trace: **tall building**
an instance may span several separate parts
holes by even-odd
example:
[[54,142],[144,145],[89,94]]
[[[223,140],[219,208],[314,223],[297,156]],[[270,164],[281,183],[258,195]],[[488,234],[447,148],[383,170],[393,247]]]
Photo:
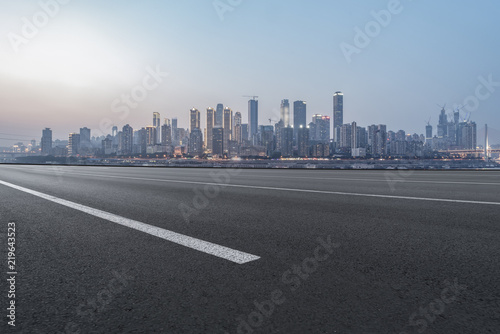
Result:
[[91,131],[89,128],[85,127],[84,128],[80,128],[80,147],[83,148],[90,148],[91,146]]
[[175,146],[179,145],[180,137],[179,139],[178,126],[178,122],[177,118],[172,118],[172,138],[173,146]]
[[190,133],[189,148],[189,153],[194,156],[201,156],[203,153],[203,137],[201,129],[199,127],[195,127]]
[[223,118],[224,138],[224,148],[226,151],[229,147],[229,141],[232,140],[232,124],[233,114],[232,110],[228,107],[225,107],[223,113]]
[[154,126],[149,126],[147,127],[146,128],[146,145],[148,146],[152,146],[157,144],[157,138],[156,127]]
[[201,129],[200,120],[201,122],[200,112],[198,109],[194,108],[193,107],[190,111],[190,129],[191,131],[195,129]]
[[442,138],[447,137],[448,123],[446,112],[444,108],[445,107],[443,107],[440,114],[439,119],[437,130],[438,133],[437,134],[438,138]]
[[212,141],[213,139],[212,148],[212,153],[215,158],[215,156],[222,157],[224,153],[224,129],[221,127],[217,126],[213,128]]
[[287,99],[285,99],[281,101],[280,112],[280,120],[284,121],[283,122],[284,127],[287,127],[291,125],[290,120],[290,111],[289,100]]
[[307,124],[306,115],[306,102],[304,101],[295,101],[293,105],[293,111],[294,137],[296,141],[297,139],[297,135],[298,129],[302,126],[305,128]]
[[161,139],[161,128],[160,130],[161,124],[160,115],[158,112],[154,112],[153,115],[153,126],[155,127],[156,131],[156,143],[160,143]]
[[240,112],[236,112],[234,116],[233,133],[233,137],[232,139],[238,143],[240,146],[242,142],[242,127],[241,129],[242,121],[242,116]]
[[462,124],[461,131],[461,141],[460,145],[462,149],[471,150],[475,150],[477,147],[477,127],[475,122],[469,122],[471,121],[467,122],[460,123]]
[[41,152],[43,155],[47,155],[51,154],[52,148],[52,131],[50,128],[46,128],[42,130],[41,147]]
[[372,125],[368,127],[368,143],[370,147],[372,155],[379,156],[383,156],[387,154],[387,139],[388,133],[387,135],[386,125]]
[[281,144],[280,143],[281,155],[284,157],[289,157],[293,155],[293,128],[290,126],[286,127],[282,127],[281,130],[281,134],[280,138]]
[[214,114],[215,110],[212,108],[207,108],[206,112],[207,112],[206,118],[207,116],[206,123],[207,123],[206,128],[206,145],[207,150],[212,150],[212,145],[213,139],[212,141],[214,122]]
[[306,127],[302,125],[301,124],[297,132],[297,136],[298,154],[299,157],[308,157],[309,155],[309,128]]
[[217,105],[215,113],[214,126],[218,126],[222,127],[223,125],[223,112],[224,108],[223,104],[218,103]]
[[248,139],[252,140],[257,133],[258,131],[258,100],[254,99],[248,101],[248,135],[249,137],[243,139]]
[[340,143],[340,128],[342,127],[343,123],[343,93],[339,91],[338,91],[334,93],[333,100],[333,129],[334,139],[336,143]]
[[171,147],[172,145],[172,129],[170,119],[166,118],[165,118],[163,126],[162,124],[161,135],[161,142],[162,146]]
[[425,127],[426,131],[426,140],[429,140],[433,138],[433,129],[432,125],[429,124]]
[[80,140],[80,134],[74,133],[70,133],[69,136],[69,137],[68,156],[75,156],[79,154]]
[[132,127],[128,124],[127,124],[123,127],[122,132],[122,146],[121,144],[122,150],[121,154],[132,154],[133,152],[133,134],[134,132]]
[[348,149],[349,151],[352,147],[352,125],[350,124],[343,124],[341,128],[340,129],[340,133],[339,148],[344,149]]
[[242,136],[241,134],[242,140],[242,144],[246,143],[248,141],[249,135],[249,124],[242,124],[241,127]]
[[118,128],[117,126],[113,126],[112,129],[112,137],[116,137],[116,136],[118,132]]

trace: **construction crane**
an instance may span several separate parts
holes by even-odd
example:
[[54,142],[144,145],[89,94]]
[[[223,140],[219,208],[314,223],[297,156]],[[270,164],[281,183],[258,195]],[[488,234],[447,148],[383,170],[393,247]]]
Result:
[[243,96],[241,97],[245,97],[252,98],[254,100],[258,99],[259,96]]
[[272,122],[276,122],[276,123],[279,121],[274,120],[270,118],[268,119],[270,124],[272,124]]
[[431,117],[429,117],[429,120],[425,123],[429,126],[430,125]]

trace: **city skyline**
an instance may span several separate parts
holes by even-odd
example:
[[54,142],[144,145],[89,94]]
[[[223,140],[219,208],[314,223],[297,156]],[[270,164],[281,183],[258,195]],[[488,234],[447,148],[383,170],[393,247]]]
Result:
[[[14,50],[9,35],[22,36],[24,18],[30,19],[42,9],[37,1],[6,4],[0,34],[6,37],[0,41],[4,61],[0,64],[1,78],[2,123],[1,132],[39,138],[40,128],[52,127],[55,138],[64,138],[84,124],[96,133],[102,123],[142,125],[152,112],[159,112],[164,119],[178,117],[179,127],[188,127],[189,117],[184,111],[195,107],[202,111],[219,103],[241,113],[246,121],[248,95],[259,95],[259,125],[266,125],[269,118],[278,119],[282,99],[307,101],[307,119],[316,114],[331,115],[332,105],[331,94],[338,90],[349,96],[344,107],[345,123],[356,121],[365,125],[384,123],[390,128],[404,129],[411,133],[424,133],[425,123],[441,109],[435,105],[447,103],[449,110],[468,102],[477,125],[488,123],[493,130],[500,124],[498,83],[500,75],[497,65],[499,38],[491,28],[500,9],[495,1],[460,1],[450,5],[428,1],[400,2],[401,11],[391,16],[390,22],[363,47],[356,46],[357,31],[376,21],[374,14],[388,10],[388,1],[329,2],[290,1],[285,3],[245,2],[225,12],[222,21],[211,1],[190,1],[175,3],[144,2],[155,6],[149,6],[129,1],[100,3],[94,1],[61,3],[58,11],[38,33]],[[143,101],[132,101],[133,109],[121,100],[122,94],[131,95],[133,88],[146,82],[146,96]],[[355,46],[358,50],[346,59],[342,45]],[[297,27],[288,23],[302,17],[306,20]],[[1,140],[0,146],[12,145],[12,141]],[[443,18],[441,14],[451,9],[453,13]],[[207,120],[202,116],[202,128]],[[473,98],[479,99],[476,107]],[[208,18],[210,25],[203,24]]]

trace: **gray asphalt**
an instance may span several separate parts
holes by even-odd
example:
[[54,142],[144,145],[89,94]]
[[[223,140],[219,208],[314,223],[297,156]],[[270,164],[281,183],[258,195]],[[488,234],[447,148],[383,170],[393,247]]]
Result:
[[0,242],[6,269],[8,221],[16,222],[16,261],[18,273],[16,283],[16,328],[7,325],[8,288],[5,278],[1,280],[2,333],[401,333],[500,333],[500,218],[500,172],[458,171],[347,171],[190,169],[0,165],[0,180],[59,198],[258,256],[258,260],[239,264],[152,236],[0,184]]

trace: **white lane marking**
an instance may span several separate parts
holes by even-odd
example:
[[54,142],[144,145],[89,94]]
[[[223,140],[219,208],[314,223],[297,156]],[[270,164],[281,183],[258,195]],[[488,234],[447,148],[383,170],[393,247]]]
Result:
[[161,238],[174,243],[228,260],[239,264],[243,264],[249,262],[259,259],[261,257],[198,239],[154,226],[96,209],[59,198],[22,187],[6,182],[0,180],[0,184],[16,189],[21,191],[53,202],[112,222],[127,227]]
[[174,183],[194,184],[203,185],[210,185],[228,187],[258,189],[268,190],[287,191],[297,192],[316,193],[338,195],[353,196],[397,199],[427,201],[457,203],[478,204],[487,205],[500,205],[500,202],[475,201],[450,199],[414,197],[404,196],[373,194],[354,193],[331,191],[314,190],[290,188],[273,187],[246,185],[228,184],[192,181],[161,179],[141,178],[137,177],[119,176],[82,173],[74,174],[74,175],[91,176],[109,178],[127,179],[134,180],[150,181]]

